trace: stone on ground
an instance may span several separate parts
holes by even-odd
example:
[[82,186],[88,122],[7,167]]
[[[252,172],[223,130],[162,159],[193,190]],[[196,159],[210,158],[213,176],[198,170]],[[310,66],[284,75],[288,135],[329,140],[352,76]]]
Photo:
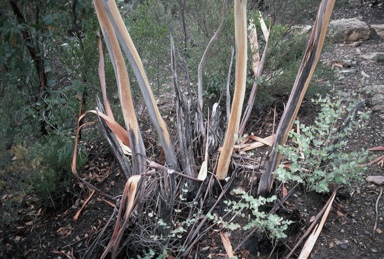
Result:
[[350,19],[346,19],[334,20],[330,22],[328,30],[328,35],[334,42],[341,43],[348,43],[366,40],[370,39],[370,32],[371,34],[370,28],[365,22],[361,21],[356,18],[352,18]]

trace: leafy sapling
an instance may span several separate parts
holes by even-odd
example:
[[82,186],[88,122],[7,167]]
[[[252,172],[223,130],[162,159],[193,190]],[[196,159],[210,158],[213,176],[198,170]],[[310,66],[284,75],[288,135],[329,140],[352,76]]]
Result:
[[336,184],[349,185],[355,180],[361,180],[366,167],[360,165],[366,163],[368,152],[365,150],[352,151],[348,150],[348,137],[354,130],[363,125],[363,121],[368,118],[368,114],[362,111],[357,118],[358,110],[362,107],[362,103],[353,104],[352,102],[347,103],[339,98],[337,102],[332,102],[330,97],[320,98],[314,102],[321,105],[321,111],[313,125],[309,126],[300,124],[300,133],[291,131],[289,136],[293,142],[284,146],[280,146],[279,150],[289,163],[285,166],[281,165],[275,172],[276,178],[283,182],[292,181],[303,183],[309,191],[324,192],[328,192],[330,184]]
[[[216,219],[216,223],[220,224],[224,228],[232,231],[240,229],[247,230],[257,227],[262,232],[267,234],[272,238],[285,238],[286,234],[283,232],[288,229],[288,227],[291,222],[282,218],[275,214],[268,214],[262,210],[262,206],[275,201],[277,197],[273,196],[268,198],[260,197],[262,196],[256,198],[241,190],[234,189],[233,192],[241,197],[240,201],[228,200],[224,201],[228,207],[224,210],[228,213],[224,217]],[[238,218],[246,219],[247,223],[242,226],[234,221]],[[211,215],[207,215],[210,219],[214,220],[215,217]]]

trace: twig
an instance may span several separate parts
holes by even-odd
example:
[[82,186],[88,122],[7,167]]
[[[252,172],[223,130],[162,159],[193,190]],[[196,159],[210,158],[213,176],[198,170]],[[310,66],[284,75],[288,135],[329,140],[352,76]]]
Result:
[[382,195],[383,191],[383,187],[380,187],[380,192],[378,197],[376,201],[375,208],[375,215],[376,213],[375,223],[373,229],[372,235],[372,239],[374,239],[377,226],[379,216],[379,212],[378,208],[379,204],[379,201]]
[[198,101],[197,99],[198,105],[198,111],[197,115],[198,119],[197,126],[197,132],[201,133],[205,139],[205,133],[203,123],[203,66],[208,55],[208,52],[211,48],[213,44],[218,38],[224,26],[226,10],[227,0],[223,0],[222,15],[220,24],[217,30],[212,37],[209,42],[204,52],[200,62],[198,66]]
[[212,37],[209,42],[204,52],[200,62],[198,66],[198,101],[199,111],[202,112],[203,108],[203,66],[208,55],[208,52],[211,48],[213,44],[218,38],[221,33],[223,26],[224,26],[227,1],[223,0],[222,15],[220,24],[217,30]]
[[181,58],[180,51],[178,51],[180,57],[183,61],[184,68],[185,72],[185,84],[187,89],[189,101],[190,99],[191,101],[192,95],[190,80],[188,64],[186,60],[188,59],[188,55],[187,50],[188,50],[187,46],[188,42],[188,35],[187,31],[186,26],[185,12],[186,0],[182,0],[181,3],[181,17],[183,30],[184,40],[184,45],[183,54],[184,54],[183,58]]
[[83,179],[78,176],[76,176],[77,178],[80,182],[96,192],[99,195],[110,200],[116,200],[116,197],[114,197],[105,193],[95,186]]
[[[332,143],[332,146],[336,146],[343,138],[344,137],[340,137],[341,133],[345,132],[344,131],[350,124],[357,115],[358,111],[364,106],[364,101],[360,101],[355,105],[344,120],[342,124],[337,130],[336,134],[337,136]],[[332,150],[328,152],[328,156],[330,156],[336,149],[337,148],[333,148]],[[325,164],[326,163],[326,159],[322,162]]]
[[272,258],[273,254],[273,253],[275,250],[277,246],[278,242],[278,240],[276,240],[274,245],[268,257],[268,259]]

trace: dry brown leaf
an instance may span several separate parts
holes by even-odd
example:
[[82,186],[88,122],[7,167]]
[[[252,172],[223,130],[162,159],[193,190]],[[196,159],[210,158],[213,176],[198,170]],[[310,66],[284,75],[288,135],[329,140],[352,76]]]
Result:
[[[305,156],[304,155],[301,141],[298,139],[297,140],[299,148],[300,155],[302,159],[305,159]],[[297,125],[297,134],[301,135],[300,134],[300,121]],[[298,117],[297,118],[298,120]]]
[[204,160],[201,166],[197,179],[203,181],[205,180],[207,176],[208,166],[208,134],[208,129],[207,132],[207,138],[206,136],[207,141],[206,145],[205,154]]
[[99,33],[97,33],[98,39],[99,59],[98,72],[100,84],[102,92],[103,100],[105,109],[107,116],[114,120],[114,118],[107,95],[106,86],[105,74],[104,65],[104,56],[103,52],[102,41]]
[[252,56],[252,62],[251,66],[255,76],[257,75],[258,65],[259,67],[260,61],[260,56],[259,49],[258,38],[255,24],[254,23],[253,19],[250,19],[249,22],[248,31],[249,29],[248,39],[249,39]]
[[261,14],[261,11],[260,13],[260,17],[259,19],[262,31],[266,42],[268,42],[269,38],[269,31],[263,18]]
[[287,188],[284,186],[284,183],[282,186],[282,193],[283,197],[286,197],[288,194]]
[[375,147],[367,149],[369,151],[384,151],[384,146],[379,146]]
[[89,196],[86,200],[82,205],[82,206],[78,211],[73,218],[74,221],[78,219],[78,218],[81,213],[92,197],[94,195],[95,191],[93,189],[91,193]]
[[[132,175],[127,181],[123,193],[121,203],[118,214],[113,234],[111,239],[109,243],[102,254],[101,258],[105,258],[112,249],[112,258],[115,258],[118,247],[120,243],[122,237],[125,231],[128,220],[132,212],[134,207],[134,203],[137,191],[138,184],[141,178],[141,175]],[[124,221],[121,225],[120,222],[124,217]]]
[[[263,139],[260,138],[258,139],[262,141],[251,143],[252,144],[247,144],[241,147],[235,145],[235,148],[241,148],[241,151],[245,152],[248,151],[255,149],[262,146],[267,145],[271,146],[273,142],[274,138],[274,135],[267,137]],[[254,136],[254,137],[258,138],[255,136]]]
[[234,254],[231,243],[229,239],[228,233],[226,233],[220,232],[220,234],[221,240],[223,244],[227,254],[229,258],[231,258],[235,255]]
[[265,138],[261,138],[253,135],[250,136],[251,139],[262,143],[269,146],[272,146],[274,139],[274,135],[269,136]]
[[121,144],[124,151],[124,153],[129,153],[128,150],[130,151],[128,147],[130,146],[130,143],[127,131],[116,122],[115,120],[100,112],[95,110],[91,110],[86,112],[79,116],[77,124],[77,128],[76,133],[74,148],[72,159],[71,168],[72,173],[78,178],[79,178],[76,167],[77,161],[77,152],[78,140],[80,131],[84,126],[89,125],[94,123],[95,122],[90,122],[80,125],[80,121],[89,113],[93,113],[98,115],[102,118],[103,118],[106,123],[108,126],[114,133],[118,139]]
[[283,163],[283,168],[286,169],[290,169],[291,165],[290,163]]
[[102,200],[112,207],[115,207],[115,204],[103,198],[102,199]]

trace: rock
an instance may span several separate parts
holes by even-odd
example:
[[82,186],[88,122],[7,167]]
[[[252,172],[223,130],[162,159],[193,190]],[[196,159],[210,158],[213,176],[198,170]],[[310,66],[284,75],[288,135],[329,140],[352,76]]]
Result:
[[377,106],[373,106],[372,109],[374,111],[383,111],[384,113],[384,105],[375,105]]
[[348,247],[349,241],[347,240],[339,240],[335,239],[334,242],[335,244],[339,246],[343,245],[347,245]]
[[365,55],[362,56],[364,59],[377,62],[384,62],[384,52],[375,52]]
[[371,101],[372,105],[372,110],[375,111],[380,111],[384,113],[384,91],[379,92],[373,93],[373,94]]
[[353,8],[360,7],[361,7],[361,0],[350,0],[348,1],[349,7]]
[[368,40],[370,36],[370,28],[365,22],[361,21],[356,18],[352,18],[350,19],[343,19],[331,21],[329,25],[328,32],[328,36],[335,42],[341,43],[344,42],[355,42],[363,40]]
[[347,68],[352,67],[356,67],[357,63],[357,61],[353,60],[345,60],[341,61],[343,62],[343,67],[349,67]]
[[364,77],[369,78],[371,77],[363,71],[361,71],[361,75]]
[[375,30],[376,33],[379,37],[384,38],[384,24],[374,24],[370,26],[372,27],[371,28],[374,30]]
[[343,69],[338,71],[338,73],[341,75],[345,75],[343,76],[354,74],[356,73],[356,69],[352,68],[350,69]]
[[366,179],[367,182],[372,183],[376,185],[384,185],[384,176],[368,176]]
[[370,85],[372,86],[367,86],[363,88],[363,92],[364,91],[368,94],[372,95],[377,94],[384,94],[384,85]]
[[375,106],[384,104],[384,94],[378,93],[374,95],[373,94],[372,101],[372,105]]
[[312,26],[310,25],[295,25],[297,26],[292,26],[291,29],[293,33],[302,34],[309,34],[310,30],[311,32]]
[[378,253],[378,249],[376,248],[371,248],[371,251],[374,253]]

